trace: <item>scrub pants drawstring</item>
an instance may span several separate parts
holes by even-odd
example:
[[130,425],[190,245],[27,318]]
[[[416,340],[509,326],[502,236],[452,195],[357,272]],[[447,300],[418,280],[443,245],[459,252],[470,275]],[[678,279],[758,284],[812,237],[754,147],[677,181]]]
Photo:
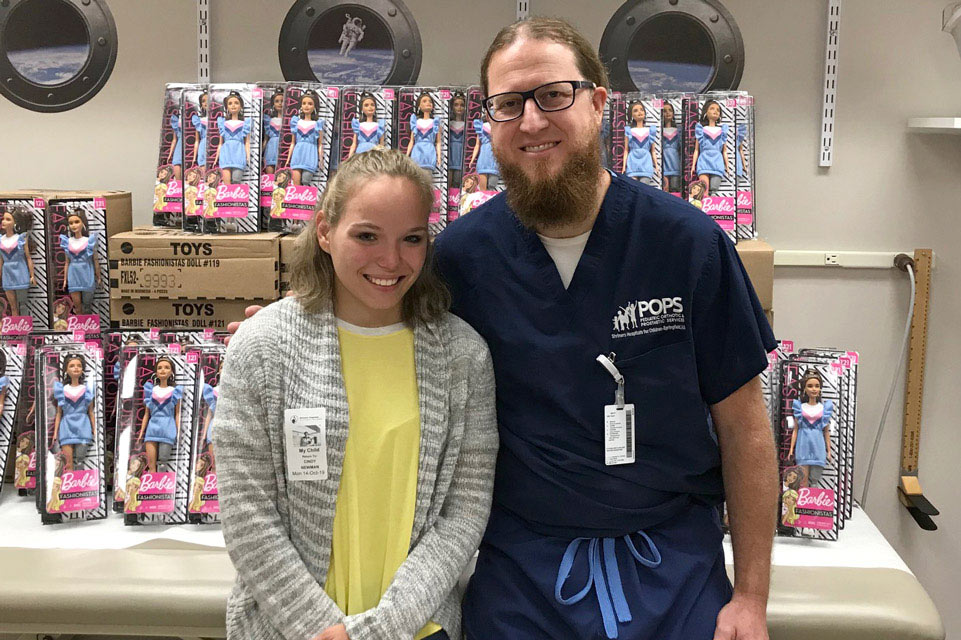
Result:
[[[618,638],[617,622],[626,623],[633,619],[624,594],[615,554],[615,543],[617,538],[576,538],[568,545],[559,567],[555,587],[555,598],[558,603],[565,605],[572,605],[584,599],[594,586],[607,637],[612,640]],[[579,592],[568,598],[562,596],[563,586],[569,576],[581,543],[588,542],[588,578],[586,584]],[[629,534],[623,537],[633,557],[644,566],[656,569],[661,563],[661,555],[655,544],[643,530],[637,533],[644,539],[651,552],[651,559],[646,558],[638,551]],[[601,548],[603,552],[603,569],[602,560]]]

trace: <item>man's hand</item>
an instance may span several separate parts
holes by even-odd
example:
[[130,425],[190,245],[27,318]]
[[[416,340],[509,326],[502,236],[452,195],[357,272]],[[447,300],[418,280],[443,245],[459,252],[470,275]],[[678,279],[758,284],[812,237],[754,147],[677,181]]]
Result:
[[[250,318],[262,309],[263,307],[259,305],[252,305],[245,308],[244,313],[245,318]],[[227,327],[227,331],[232,335],[237,331],[241,324],[241,322],[230,322]],[[225,342],[225,344],[229,344],[230,338],[228,337]]]
[[771,550],[776,523],[777,499],[779,488],[777,465],[773,439],[759,379],[755,378],[710,408],[719,442],[734,558],[735,579],[733,599],[721,610],[717,622],[715,640],[767,640],[766,623],[766,604],[769,587]]
[[714,640],[769,640],[766,624],[766,602],[761,598],[735,593],[730,602],[722,608],[718,615]]
[[349,637],[343,624],[340,624],[333,626],[326,629],[312,639],[313,640],[349,640]]

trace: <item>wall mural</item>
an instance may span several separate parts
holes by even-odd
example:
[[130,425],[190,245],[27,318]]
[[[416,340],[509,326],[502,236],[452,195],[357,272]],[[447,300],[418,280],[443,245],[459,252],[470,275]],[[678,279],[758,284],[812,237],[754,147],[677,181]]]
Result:
[[416,23],[406,6],[399,0],[361,0],[345,3],[328,0],[297,0],[290,9],[282,27],[278,47],[282,72],[287,80],[315,81],[338,85],[361,84],[410,84],[416,81],[421,64],[421,42]]
[[600,56],[610,70],[612,87],[616,90],[652,93],[679,92],[701,92],[709,90],[732,90],[737,88],[743,70],[744,58],[743,42],[737,25],[729,11],[717,0],[629,0],[617,10],[605,29],[600,46]]
[[117,35],[112,16],[102,0],[15,0],[0,4],[0,53],[0,93],[20,106],[39,111],[62,111],[76,107],[92,98],[106,82],[113,68],[117,49]]

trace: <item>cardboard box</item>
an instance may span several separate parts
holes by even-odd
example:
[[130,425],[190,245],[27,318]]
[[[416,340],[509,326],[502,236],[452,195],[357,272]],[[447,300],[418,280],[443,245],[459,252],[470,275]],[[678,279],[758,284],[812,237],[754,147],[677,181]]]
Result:
[[748,273],[752,284],[764,310],[771,310],[773,306],[774,248],[760,239],[739,241],[736,247],[741,260]]
[[146,330],[154,327],[162,329],[211,329],[225,330],[229,322],[244,320],[244,308],[250,305],[269,305],[273,300],[259,300],[145,299],[113,298],[110,302],[111,310],[111,327],[117,329],[137,329]]
[[263,233],[239,235],[200,235],[165,229],[138,229],[120,234],[111,238],[110,269],[111,299],[210,299],[214,300],[277,299],[279,292],[278,270],[279,258],[279,234]]
[[280,270],[279,268],[280,289],[279,293],[281,297],[285,296],[290,289],[291,268],[291,264],[293,256],[293,250],[299,235],[285,235],[280,240]]

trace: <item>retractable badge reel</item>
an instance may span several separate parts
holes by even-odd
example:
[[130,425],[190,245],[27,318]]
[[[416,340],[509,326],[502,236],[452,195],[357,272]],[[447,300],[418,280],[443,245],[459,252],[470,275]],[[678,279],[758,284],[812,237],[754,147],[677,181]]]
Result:
[[615,355],[612,351],[609,355],[599,354],[596,359],[612,376],[616,384],[614,404],[605,406],[604,418],[605,430],[605,464],[609,466],[635,463],[635,437],[634,404],[625,404],[625,378],[614,365]]

